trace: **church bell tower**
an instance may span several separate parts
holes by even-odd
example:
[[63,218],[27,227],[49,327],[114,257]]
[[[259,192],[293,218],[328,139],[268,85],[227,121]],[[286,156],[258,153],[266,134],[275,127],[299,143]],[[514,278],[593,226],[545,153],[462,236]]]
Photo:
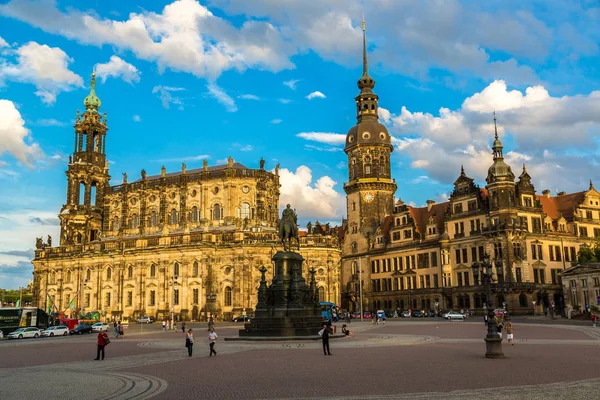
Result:
[[84,100],[85,112],[81,115],[77,110],[75,126],[75,134],[73,155],[69,157],[69,162],[66,174],[68,183],[66,204],[62,208],[59,216],[61,221],[61,245],[74,245],[85,244],[91,241],[97,240],[102,229],[104,193],[110,179],[105,151],[105,142],[107,129],[107,121],[106,112],[102,117],[99,113],[101,102],[95,93],[96,81],[95,74],[92,74],[90,92]]
[[357,124],[348,131],[344,150],[348,157],[348,181],[344,187],[347,197],[347,211],[348,219],[347,238],[345,242],[356,248],[347,250],[354,253],[364,251],[369,242],[363,239],[371,237],[382,224],[385,217],[393,213],[394,201],[394,194],[397,188],[395,181],[391,177],[391,170],[390,159],[393,148],[387,128],[378,121],[378,97],[373,91],[376,82],[369,74],[368,69],[366,35],[366,26],[364,20],[362,24],[363,36],[363,73],[357,83],[360,92],[355,99],[357,114]]

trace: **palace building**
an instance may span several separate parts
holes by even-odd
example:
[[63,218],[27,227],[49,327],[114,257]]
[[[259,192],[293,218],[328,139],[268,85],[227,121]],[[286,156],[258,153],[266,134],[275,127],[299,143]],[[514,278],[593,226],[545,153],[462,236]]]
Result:
[[[512,313],[531,313],[536,309],[554,308],[561,312],[565,305],[560,274],[575,260],[578,250],[600,236],[600,195],[591,182],[588,190],[568,194],[563,192],[551,197],[549,189],[537,194],[525,166],[518,178],[504,160],[502,144],[496,131],[492,146],[493,162],[488,171],[485,187],[478,187],[462,168],[447,202],[437,204],[429,199],[426,207],[413,207],[394,199],[397,186],[391,175],[390,156],[393,149],[388,131],[378,120],[378,97],[373,91],[375,83],[368,70],[365,33],[363,25],[363,73],[358,82],[360,92],[356,99],[358,123],[348,131],[344,150],[348,157],[348,181],[344,187],[347,197],[347,219],[344,223],[344,238],[342,248],[342,307],[355,311],[360,309],[361,300],[364,310],[429,310],[433,311],[469,309],[481,311],[484,306],[507,307]],[[493,305],[487,305],[487,289],[472,266],[488,259],[494,270]]]
[[[248,168],[229,157],[227,164],[209,166],[205,159],[202,168],[187,170],[184,163],[180,171],[168,172],[163,166],[159,175],[147,175],[143,169],[139,178],[130,182],[125,173],[121,185],[111,186],[106,152],[107,116],[99,113],[101,102],[95,92],[96,82],[93,74],[90,93],[84,100],[85,112],[76,116],[73,154],[68,158],[66,202],[59,213],[61,227],[60,244],[53,247],[50,240],[37,239],[34,261],[34,304],[73,316],[96,310],[107,318],[134,318],[145,315],[161,318],[173,316],[180,319],[205,319],[210,313],[226,320],[243,313],[251,314],[257,302],[257,291],[261,275],[258,268],[267,266],[269,279],[273,274],[271,257],[282,247],[277,234],[279,219],[279,165],[271,172],[265,170],[262,158],[257,169]],[[301,253],[305,260],[303,273],[306,277],[309,268],[315,268],[320,300],[339,303],[340,293],[339,281],[340,253],[337,228],[300,234]]]

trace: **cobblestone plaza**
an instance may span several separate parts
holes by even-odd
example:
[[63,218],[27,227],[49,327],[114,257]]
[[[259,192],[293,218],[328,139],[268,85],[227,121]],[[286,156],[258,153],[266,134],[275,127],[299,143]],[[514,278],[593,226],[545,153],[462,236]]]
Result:
[[441,319],[421,320],[388,320],[386,325],[354,322],[349,325],[355,336],[339,338],[331,342],[332,357],[323,357],[319,341],[252,343],[222,340],[225,336],[235,335],[240,325],[224,324],[217,326],[220,339],[217,345],[218,356],[209,359],[205,325],[193,326],[197,338],[193,357],[188,358],[183,333],[163,332],[158,324],[129,326],[123,339],[114,339],[107,347],[107,359],[94,362],[96,335],[71,337],[4,341],[0,342],[3,364],[0,370],[0,398],[22,399],[47,397],[50,392],[53,398],[134,399],[216,398],[220,399],[333,398],[447,399],[507,398],[548,399],[587,399],[600,389],[600,374],[597,369],[600,332],[588,325],[563,324],[533,317],[516,321],[516,346],[509,346],[504,342],[505,359],[491,360],[484,357],[484,325],[479,319],[465,322],[449,322]]

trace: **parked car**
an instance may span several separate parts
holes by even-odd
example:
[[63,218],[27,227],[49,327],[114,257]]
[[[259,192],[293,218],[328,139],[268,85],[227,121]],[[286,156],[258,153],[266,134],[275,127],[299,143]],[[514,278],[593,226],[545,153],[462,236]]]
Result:
[[367,319],[371,319],[373,317],[371,312],[367,311],[363,313],[363,318]]
[[241,315],[232,319],[233,322],[245,322],[250,320],[251,318],[251,316],[249,315]]
[[15,339],[32,338],[36,338],[40,337],[41,332],[39,328],[33,327],[27,327],[23,328],[20,328],[12,332],[7,335],[8,339]]
[[109,330],[109,326],[107,323],[103,322],[99,322],[92,325],[92,332],[98,332],[102,331],[105,332]]
[[420,312],[422,311],[414,310],[412,312],[412,317],[415,318],[423,317],[423,314]]
[[360,312],[354,312],[351,314],[351,318],[354,319],[360,319]]
[[410,318],[411,316],[411,312],[409,311],[403,311],[401,315],[404,318]]
[[435,313],[432,311],[425,311],[424,313],[424,317],[435,317]]
[[62,326],[51,326],[41,332],[41,336],[49,337],[58,336],[66,336],[69,334],[69,330],[67,326],[60,325]]
[[456,319],[464,321],[465,317],[465,315],[458,312],[453,311],[449,311],[451,312],[446,313],[444,317],[444,318],[448,320],[452,320]]
[[141,323],[150,323],[154,322],[152,317],[147,316],[143,316],[136,319],[136,323],[140,324]]
[[78,334],[82,335],[80,334],[86,333],[91,334],[92,332],[92,327],[89,325],[77,325],[77,326],[69,331],[69,335]]

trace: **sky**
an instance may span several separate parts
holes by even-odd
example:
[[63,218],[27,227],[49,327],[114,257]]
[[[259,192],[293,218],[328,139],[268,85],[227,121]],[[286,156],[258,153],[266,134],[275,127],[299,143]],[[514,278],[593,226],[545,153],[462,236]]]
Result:
[[180,170],[183,161],[189,169],[201,167],[205,158],[211,166],[224,163],[229,156],[248,167],[257,169],[263,156],[270,171],[280,162],[281,204],[291,203],[297,210],[301,224],[317,220],[340,225],[345,209],[344,183],[347,179],[347,159],[343,151],[345,134],[357,122],[354,98],[359,92],[356,82],[362,73],[362,18],[366,21],[370,75],[376,80],[375,92],[380,96],[379,117],[393,135],[392,173],[399,187],[395,196],[412,205],[423,206],[426,200],[446,201],[461,167],[482,186],[492,160],[493,114],[495,110],[506,159],[518,177],[525,163],[537,191],[586,191],[590,179],[600,182],[598,139],[600,131],[600,3],[596,0],[487,0],[286,0],[62,1],[0,0],[0,287],[17,289],[30,281],[35,237],[52,235],[57,243],[59,228],[57,215],[66,198],[66,164],[73,147],[75,116],[89,90],[91,72],[98,74],[97,93],[108,116],[107,152],[112,185],[120,184],[124,172],[135,181],[143,168],[150,174]]

